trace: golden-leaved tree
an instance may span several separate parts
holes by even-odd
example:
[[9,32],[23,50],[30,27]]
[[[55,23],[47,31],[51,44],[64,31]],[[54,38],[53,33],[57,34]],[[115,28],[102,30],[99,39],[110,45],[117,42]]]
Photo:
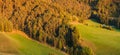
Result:
[[12,21],[7,20],[6,18],[0,17],[0,31],[11,32],[13,28],[13,26],[11,22]]

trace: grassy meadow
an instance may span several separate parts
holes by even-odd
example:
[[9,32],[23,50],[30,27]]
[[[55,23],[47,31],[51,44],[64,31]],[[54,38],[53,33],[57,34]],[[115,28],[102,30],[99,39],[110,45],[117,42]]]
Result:
[[90,20],[88,20],[84,23],[89,23],[87,25],[85,24],[77,24],[76,27],[78,28],[83,39],[88,41],[91,46],[90,47],[92,48],[96,55],[120,55],[120,32],[119,32],[115,30],[109,30],[101,28],[99,23],[94,22]]
[[52,54],[61,55],[66,55],[64,53],[60,51],[55,49],[56,48],[52,48],[46,45],[38,43],[38,42],[27,38],[22,35],[21,35],[17,33],[0,33],[0,55],[10,55],[8,54],[15,55],[48,55]]

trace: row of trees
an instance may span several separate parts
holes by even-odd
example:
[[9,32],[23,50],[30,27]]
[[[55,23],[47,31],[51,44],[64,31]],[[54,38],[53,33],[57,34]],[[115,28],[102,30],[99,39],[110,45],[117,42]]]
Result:
[[93,4],[95,5],[90,7],[92,7],[92,11],[91,18],[97,19],[100,23],[109,25],[113,25],[119,28],[120,28],[120,23],[119,25],[120,21],[119,23],[120,17],[119,19],[120,15],[120,7],[119,9],[120,5],[120,1],[118,0],[98,0],[93,2],[97,4]]
[[8,32],[12,31],[13,27],[12,23],[5,18],[1,17],[0,18],[0,31],[3,31]]

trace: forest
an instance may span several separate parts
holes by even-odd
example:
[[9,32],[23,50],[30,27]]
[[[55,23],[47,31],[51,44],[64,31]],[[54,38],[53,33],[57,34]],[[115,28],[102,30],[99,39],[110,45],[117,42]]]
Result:
[[[93,50],[88,47],[85,47],[81,45],[82,38],[77,28],[71,25],[70,22],[77,22],[82,23],[86,20],[91,19],[91,20],[93,19],[102,24],[108,25],[110,26],[114,26],[114,27],[119,29],[120,27],[120,0],[0,0],[0,31],[10,32],[13,30],[19,30],[24,32],[31,38],[40,42],[40,43],[47,44],[51,46],[59,49],[69,54],[70,55],[93,55],[95,54],[91,51]],[[79,41],[80,39],[81,41]]]

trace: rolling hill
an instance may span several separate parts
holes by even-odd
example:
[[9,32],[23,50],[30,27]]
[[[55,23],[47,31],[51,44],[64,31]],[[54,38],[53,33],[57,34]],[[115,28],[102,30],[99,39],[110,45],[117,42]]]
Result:
[[[111,26],[108,25],[112,25],[117,28],[120,29],[120,1],[114,0],[0,0],[0,55],[47,55],[61,55],[65,54],[62,52],[64,52],[70,55],[94,55],[93,52],[93,51],[98,55],[119,55],[120,53],[120,43],[119,45],[120,35],[119,30],[113,30]],[[20,33],[22,32],[17,32],[14,30],[19,30],[25,33],[26,34]],[[95,19],[95,20],[100,23],[97,23],[90,20]],[[101,23],[103,24],[98,24]],[[76,26],[71,26],[74,25]],[[16,32],[12,32],[13,31],[14,31]],[[50,48],[53,47],[55,48]],[[70,25],[69,23],[70,21]]]
[[85,22],[89,24],[85,25],[87,24],[76,24],[76,27],[79,28],[80,34],[81,34],[83,39],[87,41],[85,42],[89,42],[87,43],[86,44],[86,45],[92,48],[96,55],[119,55],[120,53],[120,43],[119,45],[120,41],[120,32],[119,32],[115,30],[110,30],[104,29],[100,27],[99,28],[100,24],[95,22],[94,22],[90,20],[88,20]]
[[52,48],[46,45],[38,43],[38,42],[25,37],[24,38],[25,35],[17,33],[8,33],[0,32],[0,55],[51,55],[51,54],[55,55],[53,54],[58,55],[66,55],[64,53],[54,48]]
[[[119,55],[120,53],[120,49],[119,45],[120,47],[119,41],[120,43],[120,32],[119,32],[115,30],[110,30],[104,29],[100,27],[99,28],[100,24],[90,20],[88,20],[84,23],[86,24],[76,23],[78,22],[71,23],[73,24],[78,28],[83,39],[84,39],[83,42],[90,42],[85,44],[94,50],[92,51],[94,51],[96,55]],[[24,34],[20,32],[7,33],[1,32],[0,33],[0,54],[3,55],[7,55],[11,54],[12,55],[34,55],[32,54],[37,55],[46,55],[53,54],[60,55],[64,55],[64,53],[58,50],[56,52],[56,49],[50,47],[39,43],[36,41],[32,40],[29,38]]]

